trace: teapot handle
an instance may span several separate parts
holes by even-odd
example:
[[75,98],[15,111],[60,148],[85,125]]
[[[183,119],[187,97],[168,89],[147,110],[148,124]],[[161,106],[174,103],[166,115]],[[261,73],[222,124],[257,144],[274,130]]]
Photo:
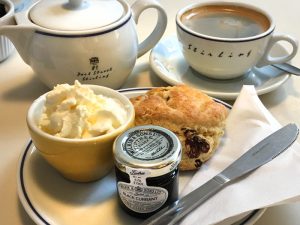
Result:
[[138,45],[138,52],[137,57],[139,57],[143,55],[148,51],[155,46],[155,45],[160,39],[164,33],[167,25],[167,16],[165,11],[159,3],[155,0],[137,0],[132,6],[133,19],[137,25],[139,17],[143,11],[149,8],[153,8],[157,10],[158,14],[158,17],[156,25],[154,29],[150,35],[142,42]]

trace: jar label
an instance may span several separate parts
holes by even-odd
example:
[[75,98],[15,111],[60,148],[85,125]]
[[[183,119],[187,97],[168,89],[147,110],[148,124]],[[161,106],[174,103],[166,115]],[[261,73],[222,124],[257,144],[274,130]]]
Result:
[[153,160],[161,158],[162,159],[168,157],[174,153],[173,148],[174,144],[171,137],[166,133],[156,129],[146,129],[142,130],[137,130],[130,133],[127,139],[124,144],[125,150],[131,157],[142,160]]
[[134,169],[126,166],[126,171],[130,177],[130,183],[122,182],[118,182],[118,190],[120,198],[125,205],[130,209],[135,212],[142,213],[149,213],[154,211],[160,208],[167,200],[168,196],[168,192],[166,189],[159,187],[147,186],[146,179],[150,175],[150,170],[138,169]]

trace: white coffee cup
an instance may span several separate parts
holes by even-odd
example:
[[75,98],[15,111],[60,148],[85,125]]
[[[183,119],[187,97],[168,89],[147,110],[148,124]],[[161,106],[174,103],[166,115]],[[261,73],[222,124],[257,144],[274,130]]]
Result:
[[[286,62],[290,60],[296,55],[298,47],[298,43],[296,39],[288,35],[283,34],[279,35],[274,35],[275,24],[273,18],[266,11],[252,5],[242,3],[230,2],[210,2],[208,3],[199,3],[187,6],[178,11],[176,18],[178,40],[182,47],[182,51],[185,59],[192,68],[201,74],[214,79],[227,79],[239,77],[251,70],[254,66],[259,67],[265,66],[270,64]],[[272,57],[270,54],[271,48],[279,41],[285,41],[291,44],[292,48],[291,53],[278,57]]]
[[[14,10],[14,5],[10,2],[8,2],[4,0],[0,0],[0,8],[1,6],[0,15],[0,27],[6,25],[10,23],[13,18]],[[2,35],[0,35],[0,62],[1,62],[8,58],[9,56],[14,50],[15,49],[13,45],[10,40],[6,37]],[[4,10],[5,12],[4,14],[3,12]]]

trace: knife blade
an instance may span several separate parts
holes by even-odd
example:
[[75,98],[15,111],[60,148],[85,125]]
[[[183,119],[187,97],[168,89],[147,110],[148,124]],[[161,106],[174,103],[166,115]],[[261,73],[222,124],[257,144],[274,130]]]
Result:
[[270,135],[251,148],[239,158],[221,172],[198,188],[172,204],[164,208],[143,222],[142,225],[169,225],[177,223],[177,222],[220,190],[225,186],[229,184],[233,181],[245,175],[270,161],[287,149],[296,139],[299,132],[298,127],[294,124],[288,124]]

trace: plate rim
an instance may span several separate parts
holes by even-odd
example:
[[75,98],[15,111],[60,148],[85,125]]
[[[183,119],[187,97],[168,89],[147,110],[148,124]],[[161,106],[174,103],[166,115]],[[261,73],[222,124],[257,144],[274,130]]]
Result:
[[[26,163],[26,159],[31,149],[35,146],[30,138],[24,149],[21,153],[19,157],[18,165],[17,178],[17,188],[18,196],[21,202],[24,209],[29,216],[36,224],[41,225],[50,225],[51,223],[42,215],[38,211],[30,200],[25,187],[24,168]],[[258,209],[255,210],[247,216],[245,218],[239,225],[251,225],[260,218],[266,209]],[[138,87],[136,88],[126,88],[118,90],[121,93],[131,92],[138,91],[147,91],[156,87]],[[214,98],[214,100],[224,105],[228,108],[232,108],[231,105],[219,99]]]
[[[160,66],[158,65],[154,56],[157,49],[161,45],[165,42],[169,40],[173,40],[178,42],[178,41],[175,35],[170,35],[159,41],[155,47],[151,50],[149,57],[149,63],[151,68],[159,78],[172,85],[176,85],[185,83],[171,78],[170,74],[172,74],[170,72],[166,70],[165,74],[158,68],[162,67],[165,68],[165,66]],[[283,72],[282,77],[282,79],[281,79],[275,83],[267,87],[260,89],[255,88],[258,95],[262,95],[270,92],[276,89],[285,83],[291,76],[291,74]],[[203,90],[201,90],[205,93],[211,96],[216,98],[220,98],[224,100],[232,100],[236,99],[239,94],[239,92],[227,92]]]
[[25,187],[24,172],[24,168],[29,151],[33,148],[33,144],[31,139],[30,138],[26,146],[22,152],[19,158],[18,166],[17,183],[17,187],[18,195],[23,207],[32,220],[37,224],[46,225],[51,225],[44,218],[35,208],[30,200]]

